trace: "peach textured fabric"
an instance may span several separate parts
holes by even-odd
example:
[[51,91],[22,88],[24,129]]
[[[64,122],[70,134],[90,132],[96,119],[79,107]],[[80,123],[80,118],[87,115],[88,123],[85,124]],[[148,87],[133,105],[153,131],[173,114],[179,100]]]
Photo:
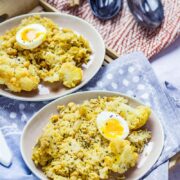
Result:
[[72,8],[68,6],[68,0],[47,0],[50,4],[57,8],[61,12],[68,13],[82,18],[92,24],[100,33],[103,37],[105,41],[106,46],[116,51],[119,55],[139,50],[145,53],[145,55],[149,58],[156,54],[162,49],[166,47],[175,40],[180,33],[180,0],[163,0],[164,7],[165,11],[165,19],[161,27],[157,29],[153,30],[149,30],[144,28],[137,24],[133,17],[129,11],[126,1],[124,0],[124,6],[122,12],[118,15],[112,19],[107,21],[102,21],[98,19],[93,15],[87,0],[82,1],[80,6]]

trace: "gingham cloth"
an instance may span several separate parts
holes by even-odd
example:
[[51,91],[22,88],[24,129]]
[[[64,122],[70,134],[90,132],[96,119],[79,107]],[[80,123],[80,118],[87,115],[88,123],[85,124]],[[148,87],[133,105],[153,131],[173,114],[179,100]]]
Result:
[[[142,53],[134,53],[120,58],[105,67],[102,67],[95,77],[94,77],[81,91],[98,89],[122,92],[139,99],[146,104],[151,106],[161,121],[164,128],[165,136],[165,141],[164,148],[160,157],[154,166],[148,173],[145,178],[147,180],[168,180],[168,160],[180,150],[180,107],[177,102],[175,95],[178,95],[177,90],[168,85],[168,93],[173,95],[171,99],[162,88],[159,83],[150,65]],[[8,169],[0,164],[0,180],[32,180],[37,179],[28,169],[22,159],[19,147],[20,136],[23,128],[26,123],[35,112],[48,103],[49,102],[23,102],[9,99],[4,97],[0,97],[0,129],[4,135],[13,154],[13,160],[12,164]]]
[[162,49],[166,47],[174,41],[180,32],[180,0],[162,0],[164,6],[165,12],[165,18],[164,22],[160,28],[153,30],[148,30],[138,25],[131,14],[127,6],[126,0],[124,0],[123,11],[117,16],[110,20],[106,21],[102,21],[98,19],[93,15],[87,0],[82,0],[80,6],[73,8],[69,7],[68,0],[47,0],[50,4],[56,7],[59,11],[78,16],[87,21],[95,27],[100,33],[102,35],[106,45],[110,48],[114,50],[119,54],[124,54],[135,51],[141,51],[149,58],[158,53]]

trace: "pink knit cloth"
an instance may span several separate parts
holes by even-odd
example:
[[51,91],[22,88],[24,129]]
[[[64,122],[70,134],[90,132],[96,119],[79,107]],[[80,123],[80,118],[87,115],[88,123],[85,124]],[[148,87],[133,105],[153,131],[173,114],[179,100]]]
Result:
[[145,53],[145,55],[149,58],[156,54],[162,49],[166,47],[175,40],[175,38],[179,35],[180,31],[180,0],[163,0],[163,3],[165,11],[165,19],[161,27],[157,29],[153,30],[149,30],[144,28],[137,24],[133,17],[129,11],[126,1],[124,1],[124,5],[122,13],[120,13],[114,18],[110,20],[106,21],[102,21],[98,19],[93,15],[87,0],[82,1],[80,6],[72,8],[69,7],[67,0],[47,0],[50,4],[57,8],[61,12],[63,12],[77,16],[78,16],[92,24],[101,34],[105,42],[106,46],[107,46],[117,52],[119,55],[139,50]]

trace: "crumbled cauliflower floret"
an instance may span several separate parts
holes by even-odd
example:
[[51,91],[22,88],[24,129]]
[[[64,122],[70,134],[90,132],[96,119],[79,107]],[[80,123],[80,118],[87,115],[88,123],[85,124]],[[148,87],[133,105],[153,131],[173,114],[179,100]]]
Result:
[[63,85],[69,88],[72,88],[78,85],[82,80],[83,73],[82,69],[77,67],[71,63],[64,63],[61,67],[59,72],[60,78],[63,83]]
[[127,120],[128,124],[130,129],[133,130],[138,129],[144,126],[149,118],[149,117],[151,113],[151,111],[149,107],[143,106],[138,106],[137,108],[133,108],[127,105],[122,104],[124,105],[121,106],[122,110],[122,114],[124,115],[125,120]]
[[138,153],[142,152],[142,151],[144,148],[145,144],[147,144],[151,138],[151,132],[146,130],[137,130],[139,131],[135,131],[131,132],[131,133],[128,137],[128,139],[131,143],[136,149],[136,150]]
[[120,140],[122,141],[118,141],[110,142],[110,148],[113,153],[117,155],[114,158],[114,162],[112,166],[112,171],[117,172],[121,174],[127,171],[130,167],[134,167],[136,163],[138,158],[138,154],[134,151],[134,147],[130,145],[130,142],[126,140]]
[[[5,84],[11,90],[15,92],[19,92],[23,90],[26,91],[30,91],[36,89],[40,81],[40,80],[37,74],[37,70],[35,66],[31,65],[26,65],[28,63],[23,59],[19,59],[13,58],[15,59],[11,59],[5,54],[1,55],[0,56],[0,84]],[[25,65],[28,67],[23,66]]]

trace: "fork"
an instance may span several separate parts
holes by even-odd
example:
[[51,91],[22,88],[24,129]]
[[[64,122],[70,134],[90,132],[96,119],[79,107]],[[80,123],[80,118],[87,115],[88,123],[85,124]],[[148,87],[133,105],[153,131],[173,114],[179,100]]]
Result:
[[0,129],[0,163],[7,167],[9,167],[11,165],[12,161],[12,154],[9,148],[3,135]]

